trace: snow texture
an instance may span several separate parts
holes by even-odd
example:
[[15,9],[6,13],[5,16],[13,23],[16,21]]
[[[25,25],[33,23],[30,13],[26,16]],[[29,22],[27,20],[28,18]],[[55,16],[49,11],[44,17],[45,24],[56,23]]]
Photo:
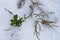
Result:
[[[37,40],[37,38],[33,35],[34,31],[34,27],[33,27],[35,19],[34,21],[34,17],[33,19],[31,18],[27,19],[27,21],[25,22],[23,22],[23,24],[19,30],[18,29],[18,28],[15,29],[14,27],[12,32],[12,30],[8,31],[3,31],[6,29],[7,29],[11,28],[10,23],[9,25],[10,20],[12,17],[12,15],[8,13],[8,12],[3,9],[6,8],[11,11],[15,14],[17,14],[21,17],[25,14],[29,15],[27,14],[29,14],[29,9],[28,5],[30,4],[30,0],[26,0],[26,4],[24,5],[25,6],[20,9],[17,8],[17,6],[18,0],[0,0],[0,40],[10,40],[10,38],[13,38],[9,36],[12,34],[10,33],[14,33],[17,34],[13,36],[14,39],[13,40],[18,40],[19,39],[20,40]],[[56,20],[58,24],[56,25],[60,26],[60,0],[40,0],[40,2],[44,4],[43,8],[46,10],[55,12],[55,16],[54,14],[55,18],[54,16],[55,20],[55,22]],[[40,33],[40,39],[43,40],[60,40],[60,27],[56,27],[55,29],[49,29],[45,27],[42,27],[43,32],[42,30]],[[15,37],[16,38],[14,38],[14,37]],[[18,39],[17,39],[17,38],[18,38]]]

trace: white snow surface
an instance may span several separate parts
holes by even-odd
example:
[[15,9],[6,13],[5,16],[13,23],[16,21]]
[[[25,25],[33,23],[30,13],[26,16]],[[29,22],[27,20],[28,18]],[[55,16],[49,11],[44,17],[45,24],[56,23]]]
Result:
[[[15,37],[13,40],[18,40],[18,39],[14,39],[16,38],[20,38],[19,39],[20,40],[37,40],[37,38],[33,35],[34,31],[34,26],[33,28],[34,24],[34,20],[35,22],[34,18],[30,18],[25,21],[27,22],[23,22],[22,27],[21,25],[20,30],[14,29],[14,27],[12,32],[12,30],[8,31],[4,31],[4,30],[9,28],[10,27],[11,27],[9,23],[11,18],[12,18],[12,15],[8,13],[8,12],[3,9],[6,8],[11,11],[14,13],[12,14],[17,14],[21,17],[25,14],[29,15],[27,14],[29,14],[29,9],[28,5],[30,4],[30,0],[26,0],[26,4],[24,5],[25,6],[20,9],[17,8],[17,6],[18,0],[0,0],[0,40],[11,40],[9,39],[13,37],[11,37],[10,36],[10,35],[14,30],[15,34],[18,34],[14,36]],[[40,2],[44,4],[44,6],[43,6],[45,10],[51,11],[55,12],[55,15],[54,15],[58,24],[57,24],[59,27],[57,27],[54,29],[49,29],[45,27],[42,27],[43,32],[42,30],[40,33],[40,40],[60,40],[60,5],[59,1],[60,3],[60,0],[39,0]]]

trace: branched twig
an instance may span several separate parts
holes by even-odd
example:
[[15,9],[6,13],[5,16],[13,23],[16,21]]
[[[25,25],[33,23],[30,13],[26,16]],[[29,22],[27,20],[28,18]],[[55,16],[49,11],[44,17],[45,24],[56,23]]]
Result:
[[[35,34],[38,40],[40,40],[39,36],[40,34],[41,29],[41,25],[38,23],[44,24],[52,28],[53,28],[53,27],[54,24],[52,23],[56,23],[55,22],[47,20],[45,20],[46,18],[45,17],[49,18],[49,14],[52,14],[54,12],[48,12],[44,11],[44,9],[43,8],[39,6],[39,8],[41,12],[42,13],[37,14],[33,14],[35,5],[38,5],[36,7],[41,4],[39,4],[39,3],[31,1],[33,3],[30,5],[29,6],[31,10],[31,14],[30,12],[29,16],[26,17],[26,15],[24,16],[25,20],[30,17],[35,16],[37,19],[35,23],[35,27],[34,25],[35,30]],[[39,25],[39,30],[38,28]],[[51,24],[52,24],[53,24],[52,26]],[[38,17],[39,17],[39,18],[38,19]],[[43,19],[44,19],[44,20],[43,21]]]

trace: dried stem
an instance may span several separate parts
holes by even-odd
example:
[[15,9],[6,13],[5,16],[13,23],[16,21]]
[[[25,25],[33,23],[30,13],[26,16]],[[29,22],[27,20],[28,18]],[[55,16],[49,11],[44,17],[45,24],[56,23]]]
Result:
[[38,21],[36,21],[35,24],[34,29],[35,27],[35,33],[34,33],[36,36],[38,40],[40,40],[39,37],[40,33],[39,33],[37,25],[38,25]]

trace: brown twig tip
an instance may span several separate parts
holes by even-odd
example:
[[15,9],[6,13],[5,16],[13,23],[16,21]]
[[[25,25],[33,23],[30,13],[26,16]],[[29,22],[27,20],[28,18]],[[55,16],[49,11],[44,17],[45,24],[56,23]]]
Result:
[[18,3],[18,8],[22,8],[20,7],[25,4],[25,0],[20,0]]

